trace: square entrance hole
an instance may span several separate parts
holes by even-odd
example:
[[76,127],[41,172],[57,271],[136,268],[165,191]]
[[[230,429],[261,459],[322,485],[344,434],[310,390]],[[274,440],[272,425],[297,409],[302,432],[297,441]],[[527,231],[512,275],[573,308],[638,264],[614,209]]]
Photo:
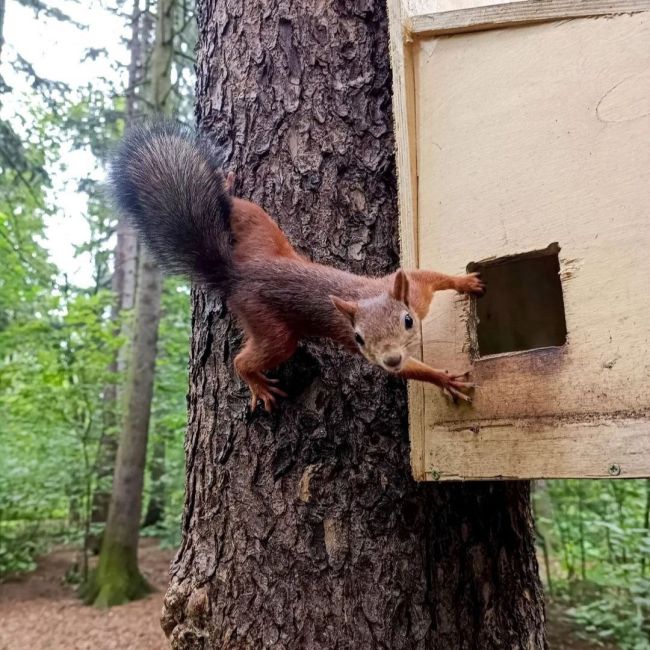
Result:
[[543,250],[500,258],[483,262],[470,263],[467,268],[469,272],[480,272],[488,290],[483,297],[475,299],[474,312],[475,341],[480,356],[565,345],[567,333],[562,288],[559,273],[559,244],[553,243]]

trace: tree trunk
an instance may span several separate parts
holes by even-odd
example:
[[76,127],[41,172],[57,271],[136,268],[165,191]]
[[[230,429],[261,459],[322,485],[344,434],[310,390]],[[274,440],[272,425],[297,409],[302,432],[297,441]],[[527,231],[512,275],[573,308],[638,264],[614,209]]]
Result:
[[139,572],[137,558],[145,461],[154,375],[158,325],[160,310],[161,277],[147,251],[143,250],[140,255],[138,289],[137,287],[135,328],[128,378],[125,390],[126,413],[119,441],[112,492],[107,523],[103,538],[97,571],[93,576],[90,588],[85,595],[87,601],[99,606],[111,606],[135,599],[149,592],[150,588]]
[[[99,443],[96,463],[97,471],[97,487],[93,495],[93,500],[91,520],[95,523],[103,523],[107,520],[117,448],[117,440],[116,431],[119,419],[119,402],[121,397],[117,382],[125,373],[130,348],[131,328],[128,319],[121,322],[118,333],[126,342],[117,353],[110,369],[116,376],[116,380],[105,387],[103,397],[106,407],[103,430]],[[117,228],[117,238],[114,256],[114,265],[111,287],[114,297],[114,301],[111,313],[111,321],[118,321],[125,311],[134,308],[137,271],[137,239],[135,233],[124,218],[119,217]],[[131,20],[130,57],[125,112],[125,123],[127,128],[133,123],[136,107],[136,97],[143,54],[141,26],[141,11],[139,7],[139,0],[135,0],[132,11]]]
[[[148,433],[155,373],[156,347],[161,308],[162,282],[161,271],[144,247],[139,256],[135,309],[134,333],[125,392],[125,417],[119,440],[107,523],[103,538],[98,567],[85,593],[85,600],[99,606],[110,606],[135,599],[149,592],[151,588],[139,572],[137,557]],[[170,94],[171,80],[170,62],[173,48],[173,15],[175,0],[158,0],[155,43],[151,58],[151,102],[154,110],[163,112]]]
[[[93,495],[92,513],[91,520],[95,523],[104,523],[107,518],[112,486],[112,481],[118,444],[116,431],[119,421],[120,406],[123,396],[116,382],[105,387],[103,395],[105,406],[104,425],[98,447],[96,466],[97,470],[97,487]],[[115,295],[115,304],[110,318],[117,321],[127,311],[133,309],[135,302],[135,297],[138,257],[137,237],[131,227],[121,218],[118,224],[112,289]],[[125,376],[131,344],[132,328],[128,319],[124,319],[116,334],[124,338],[126,342],[119,350],[111,367],[117,378]]]
[[151,486],[150,494],[145,516],[142,523],[142,527],[154,526],[162,520],[164,514],[165,500],[165,487],[164,483],[165,469],[165,440],[159,435],[154,441],[149,467],[149,474]]
[[[289,396],[275,414],[248,413],[248,392],[233,375],[232,360],[241,338],[219,297],[194,289],[183,543],[172,566],[172,581],[164,602],[162,623],[174,649],[301,649],[543,649],[543,600],[534,550],[528,483],[416,484],[410,474],[405,384],[330,345],[306,345],[278,373]],[[237,174],[236,192],[261,204],[274,215],[295,245],[320,261],[368,274],[388,273],[398,265],[397,218],[386,9],[381,1],[304,3],[297,0],[252,0],[245,2],[199,1],[198,122],[203,131],[224,146],[229,165]]]
[[[0,0],[0,61],[2,60],[1,58],[2,50],[4,43],[3,28],[4,24],[5,8],[5,0]],[[0,82],[1,84],[1,77]]]
[[[152,72],[151,76],[153,104],[154,113],[173,113],[171,70],[174,53],[174,21],[176,9],[176,0],[158,0],[158,17],[156,31],[156,55],[152,59]],[[162,482],[164,475],[165,453],[165,442],[159,435],[155,442],[151,457],[150,474],[152,490],[142,526],[152,526],[162,519],[164,508],[164,486]]]

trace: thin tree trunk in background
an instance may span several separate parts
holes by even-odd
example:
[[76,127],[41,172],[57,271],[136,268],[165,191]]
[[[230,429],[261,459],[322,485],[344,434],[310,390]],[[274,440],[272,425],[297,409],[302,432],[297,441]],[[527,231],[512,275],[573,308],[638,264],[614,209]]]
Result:
[[151,60],[151,73],[149,77],[151,84],[151,98],[152,110],[153,114],[171,114],[171,67],[173,58],[174,20],[174,14],[176,10],[176,0],[158,0],[157,5],[156,32],[156,40]]
[[[154,113],[170,114],[173,110],[172,99],[171,69],[174,52],[174,19],[177,8],[175,0],[162,0],[158,5],[158,11],[156,55],[152,59],[151,89]],[[151,456],[150,469],[150,476],[152,489],[142,526],[152,526],[162,519],[164,508],[164,487],[162,483],[165,470],[165,441],[158,436],[155,441]]]
[[[650,542],[650,479],[645,479],[645,486],[646,489],[645,498],[646,496],[643,520],[643,528],[646,540],[645,539],[646,545]],[[647,639],[650,640],[650,606],[644,603],[641,607],[642,622],[641,626],[645,633]],[[640,573],[643,580],[646,576],[647,558],[647,554],[643,554],[641,562]]]
[[133,345],[125,393],[126,412],[123,426],[120,436],[108,519],[103,538],[96,578],[96,590],[91,601],[98,606],[110,606],[135,599],[151,590],[139,571],[137,561],[143,483],[151,400],[153,389],[158,324],[160,312],[161,279],[147,251],[142,249],[140,256]]
[[548,595],[553,598],[553,586],[550,562],[550,557],[551,551],[556,547],[553,526],[553,510],[552,501],[549,494],[547,481],[543,480],[538,480],[531,483],[533,512],[534,520],[534,529],[542,549]]
[[[117,429],[119,421],[119,413],[120,393],[117,382],[119,377],[125,376],[132,331],[128,319],[122,319],[118,333],[126,342],[119,350],[110,369],[116,375],[116,382],[104,387],[104,401],[107,406],[105,411],[104,426],[99,444],[96,464],[98,486],[93,495],[92,520],[95,524],[107,520],[117,448]],[[134,309],[137,268],[137,237],[124,218],[118,217],[114,258],[114,269],[111,284],[114,300],[111,315],[112,321],[118,321],[125,311]],[[142,34],[140,29],[142,13],[139,7],[139,0],[135,0],[131,18],[130,57],[125,112],[125,124],[127,128],[133,123],[136,107],[136,96],[138,87],[143,49],[141,41]]]
[[[110,606],[138,598],[150,591],[150,587],[140,573],[137,558],[148,434],[155,374],[156,348],[161,308],[162,274],[145,248],[140,250],[135,308],[134,333],[125,392],[125,417],[119,440],[109,512],[93,588],[86,598],[98,606]],[[151,57],[150,78],[152,93],[151,102],[155,110],[164,111],[171,85],[170,66],[173,37],[173,11],[176,0],[158,0],[155,44]]]
[[578,524],[579,538],[580,556],[581,578],[584,583],[587,579],[586,564],[586,546],[584,520],[584,495],[583,484],[580,480],[576,482],[576,487],[578,499]]
[[[643,529],[644,529],[646,538],[650,541],[650,479],[645,479],[646,495],[643,522]],[[643,554],[641,561],[641,577],[645,578],[646,574],[647,560],[647,555]]]
[[154,526],[162,520],[164,514],[165,498],[164,480],[165,470],[165,440],[159,436],[154,442],[149,465],[149,473],[151,490],[145,516],[142,525],[143,527]]
[[[540,649],[545,646],[543,600],[534,548],[528,483],[416,484],[410,476],[405,384],[332,346],[306,346],[278,373],[290,396],[274,415],[248,412],[248,391],[233,375],[232,360],[242,338],[219,298],[201,289],[193,290],[193,335],[190,367],[189,426],[186,442],[187,475],[182,545],[172,566],[172,581],[164,602],[162,625],[174,648],[233,650],[271,648],[305,650],[360,649]],[[305,3],[297,0],[252,0],[247,3],[205,0],[199,1],[198,120],[201,129],[225,148],[229,168],[237,172],[236,192],[266,207],[301,251],[337,266],[371,274],[391,272],[398,264],[397,214],[386,9],[381,1]]]
[[5,0],[0,0],[0,63],[2,60],[1,56],[2,54],[2,50],[4,43],[3,29],[5,12]]

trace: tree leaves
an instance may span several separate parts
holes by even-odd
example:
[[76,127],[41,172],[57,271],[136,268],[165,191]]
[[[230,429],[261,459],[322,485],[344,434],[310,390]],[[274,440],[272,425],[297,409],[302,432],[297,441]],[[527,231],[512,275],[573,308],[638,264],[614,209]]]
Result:
[[649,518],[650,508],[650,480],[558,480],[539,483],[534,495],[535,511],[545,516],[537,516],[537,526],[544,531],[543,537],[550,551],[550,569],[556,596],[572,605],[568,612],[582,628],[584,638],[615,641],[622,650],[650,650],[650,542]]

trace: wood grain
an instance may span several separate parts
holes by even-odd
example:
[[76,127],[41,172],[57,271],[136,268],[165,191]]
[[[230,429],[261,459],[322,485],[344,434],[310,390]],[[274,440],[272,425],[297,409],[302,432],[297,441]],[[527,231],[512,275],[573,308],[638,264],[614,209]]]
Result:
[[[398,0],[389,0],[388,7],[391,64],[393,79],[393,114],[395,135],[397,168],[400,243],[402,265],[408,268],[416,268],[418,264],[417,201],[417,175],[415,117],[415,84],[413,54],[410,47],[403,38],[404,16],[402,3]],[[411,464],[415,476],[421,481],[424,477],[424,392],[422,384],[410,383],[408,393],[411,443]],[[422,348],[418,353],[422,359]]]
[[[403,46],[405,14],[392,7],[393,68],[412,66],[414,91],[396,90],[394,98],[401,173],[408,153],[409,172],[399,176],[402,239],[415,238],[402,252],[405,266],[414,260],[411,251],[418,250],[417,265],[460,274],[469,262],[536,250],[558,240],[568,334],[566,346],[479,359],[470,357],[469,299],[444,292],[435,298],[431,316],[423,325],[423,359],[433,366],[455,370],[471,368],[479,386],[473,406],[451,407],[434,387],[411,389],[410,412],[413,472],[417,480],[502,477],[609,476],[608,466],[620,463],[626,476],[650,475],[647,433],[650,408],[650,338],[647,324],[650,320],[650,259],[646,253],[650,243],[650,13],[617,14],[650,8],[648,3],[539,2],[452,12],[458,16],[509,16],[506,27],[536,8],[550,18],[579,16],[579,11],[614,14],[609,20],[584,19],[425,39],[420,27],[405,35],[416,39]],[[552,435],[530,433],[545,418]],[[471,430],[492,430],[492,438],[471,434]],[[509,454],[513,444],[520,453]]]
[[[650,372],[648,323],[650,319],[650,259],[647,254],[650,239],[650,19],[648,13],[603,20],[583,20],[420,41],[418,79],[427,81],[418,86],[418,174],[428,182],[419,184],[419,204],[430,209],[419,212],[420,264],[431,267],[444,258],[447,271],[460,273],[469,262],[542,248],[556,240],[559,244],[568,337],[566,346],[472,361],[469,354],[467,326],[468,302],[463,298],[441,293],[424,328],[424,358],[429,364],[457,369],[471,366],[479,388],[472,408],[451,408],[437,392],[428,390],[425,408],[427,458],[446,459],[437,470],[441,477],[517,476],[606,476],[605,467],[622,458],[620,440],[625,440],[625,461],[635,477],[650,474],[647,440]],[[441,433],[454,430],[454,422],[489,422],[508,420],[499,443],[481,445],[482,437],[469,446],[462,435]],[[553,436],[530,437],[522,422],[543,417],[559,419]],[[591,423],[594,417],[606,419],[599,427],[561,424],[564,417]],[[521,451],[515,458],[509,453],[514,444]]]
[[552,418],[509,421],[466,423],[457,426],[433,425],[428,429],[429,439],[436,441],[427,447],[426,470],[428,477],[440,480],[479,480],[552,477],[557,478],[581,477],[586,478],[637,478],[647,476],[650,453],[650,440],[647,412],[643,418],[604,418],[571,422]]
[[[469,9],[498,4],[493,0],[404,0],[403,6],[403,10],[407,18],[412,17],[425,16],[435,13],[454,11]],[[515,2],[525,2],[529,0],[512,0]]]
[[531,0],[501,4],[492,4],[488,6],[476,6],[483,3],[473,1],[466,3],[450,0],[448,7],[454,9],[447,11],[433,11],[429,13],[411,14],[408,23],[408,27],[411,37],[419,37],[467,32],[578,18],[604,16],[648,11],[650,7],[650,0]]

